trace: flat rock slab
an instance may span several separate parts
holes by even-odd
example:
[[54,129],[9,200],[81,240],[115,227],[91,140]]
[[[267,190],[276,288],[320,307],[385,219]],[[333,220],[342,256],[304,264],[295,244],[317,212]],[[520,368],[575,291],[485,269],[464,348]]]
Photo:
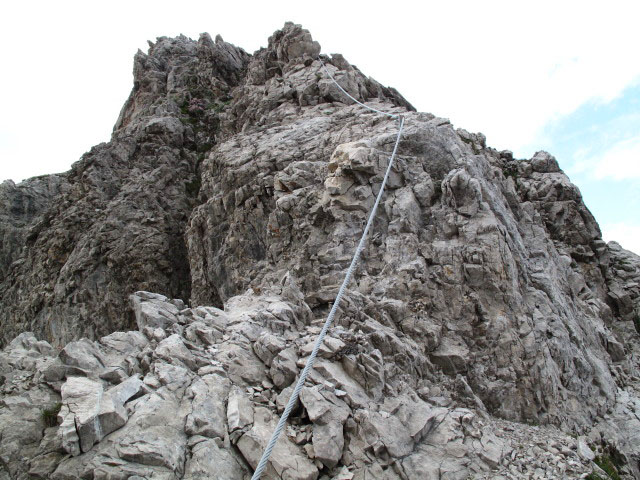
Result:
[[[264,479],[305,480],[316,480],[319,474],[318,469],[301,449],[282,435],[274,448],[265,472]],[[240,438],[237,443],[238,448],[251,467],[255,469],[268,442],[277,424],[277,420],[268,409],[260,407],[254,411],[254,423],[251,429]]]
[[58,433],[61,439],[63,449],[69,453],[75,456],[90,450],[94,444],[99,442],[107,435],[123,426],[127,422],[128,416],[124,403],[141,391],[143,383],[136,377],[131,377],[105,392],[101,382],[82,377],[70,377],[62,387],[62,405],[58,416],[61,421]]

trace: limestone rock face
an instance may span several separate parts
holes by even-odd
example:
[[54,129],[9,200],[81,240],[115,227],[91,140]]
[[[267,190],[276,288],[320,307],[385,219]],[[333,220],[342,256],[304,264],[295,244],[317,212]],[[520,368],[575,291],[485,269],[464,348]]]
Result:
[[21,331],[29,330],[59,346],[80,336],[98,337],[114,331],[133,327],[133,316],[126,301],[129,294],[142,289],[186,299],[190,294],[190,280],[187,253],[183,237],[189,214],[197,202],[202,158],[217,140],[219,120],[217,111],[230,99],[230,91],[241,79],[249,57],[244,51],[224,42],[213,43],[207,34],[196,42],[184,37],[158,39],[146,55],[139,51],[134,60],[134,87],[115,126],[111,141],[92,148],[65,175],[36,178],[15,186],[5,182],[0,190],[0,275],[2,338],[4,343]]
[[[0,442],[3,473],[17,479],[38,478],[188,478],[249,479],[276,424],[281,397],[287,398],[293,387],[281,390],[274,384],[278,373],[263,367],[268,376],[242,375],[233,372],[256,369],[254,356],[237,354],[249,343],[274,335],[286,324],[280,347],[303,357],[319,328],[309,323],[299,328],[300,317],[295,303],[270,319],[276,330],[265,323],[266,315],[256,315],[255,305],[291,302],[297,296],[290,279],[284,291],[249,292],[230,299],[224,312],[215,312],[228,320],[223,335],[212,342],[209,338],[186,339],[181,333],[198,323],[214,324],[204,308],[183,308],[166,329],[141,327],[142,332],[115,333],[92,342],[78,341],[88,358],[100,358],[103,364],[90,371],[77,368],[79,355],[56,354],[49,344],[28,333],[21,334],[0,353],[0,364],[5,379],[1,387]],[[598,467],[592,463],[604,448],[615,448],[629,466],[637,462],[638,402],[631,387],[619,391],[614,409],[578,438],[551,425],[535,426],[498,419],[491,415],[459,374],[454,383],[444,374],[434,372],[434,380],[398,379],[368,371],[384,361],[381,354],[367,348],[366,338],[339,324],[333,330],[328,345],[343,345],[339,351],[326,350],[309,379],[265,473],[267,479],[313,480],[320,478],[357,479],[470,478],[526,478],[531,475],[549,478],[577,478]],[[169,310],[176,301],[139,291],[133,298],[144,310],[149,302],[156,310]],[[191,369],[185,365],[185,351],[201,367]],[[119,364],[122,376],[103,375]],[[176,345],[177,356],[167,355],[167,345]],[[63,365],[57,378],[49,373],[55,365]],[[632,466],[619,471],[631,479]],[[411,346],[396,345],[407,356]]]
[[[95,147],[65,174],[0,186],[0,331],[5,346],[0,358],[0,478],[201,478],[248,479],[310,353],[349,264],[380,183],[397,134],[398,123],[353,104],[327,76],[318,57],[320,47],[302,27],[289,23],[269,38],[268,46],[250,55],[219,38],[160,38],[134,60],[134,88],[116,123],[111,142]],[[337,82],[356,99],[405,117],[405,130],[385,193],[358,268],[263,479],[353,479],[582,478],[610,457],[622,478],[639,478],[640,394],[640,257],[600,238],[599,226],[554,157],[545,151],[521,161],[487,146],[484,136],[453,127],[448,120],[417,111],[397,92],[375,82],[338,55],[320,57]]]
[[40,216],[50,207],[56,197],[64,191],[67,185],[65,173],[60,175],[48,175],[29,179],[17,185],[10,180],[4,181],[0,185],[0,280],[2,280],[8,272],[12,263],[18,259],[28,239],[30,230],[40,220]]

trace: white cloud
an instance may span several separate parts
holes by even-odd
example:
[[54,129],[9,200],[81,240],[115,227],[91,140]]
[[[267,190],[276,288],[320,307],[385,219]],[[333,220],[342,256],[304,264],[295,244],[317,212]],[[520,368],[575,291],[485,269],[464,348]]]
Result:
[[640,224],[626,223],[613,223],[600,225],[604,241],[615,241],[621,245],[624,248],[640,255]]
[[0,24],[0,39],[6,73],[0,77],[3,111],[0,123],[0,178],[19,178],[66,168],[94,144],[107,138],[130,88],[132,57],[138,47],[146,51],[146,39],[183,33],[194,38],[206,30],[251,51],[265,45],[268,36],[288,19],[306,26],[327,52],[339,52],[369,75],[396,88],[419,109],[450,117],[457,126],[486,134],[490,145],[528,156],[538,148],[535,142],[546,123],[571,112],[587,101],[609,101],[640,76],[640,62],[635,61],[640,40],[640,2],[609,0],[605,9],[601,2],[542,0],[528,3],[508,1],[413,2],[390,8],[388,1],[373,0],[366,3],[325,0],[319,5],[291,0],[276,2],[246,2],[242,9],[253,14],[244,16],[236,4],[186,0],[178,7],[166,0],[112,1],[107,4],[82,2],[14,2],[4,9]]
[[572,164],[566,169],[571,176],[578,176],[595,181],[607,179],[624,182],[629,185],[628,181],[635,182],[640,178],[640,135],[624,139],[610,145],[599,144],[594,147],[588,148],[579,147],[574,152]]
[[595,164],[594,175],[597,179],[611,178],[617,180],[640,179],[640,135],[634,138],[619,142],[601,155],[595,160],[588,161],[586,162]]
[[[599,4],[588,2],[541,2],[526,4],[519,2],[480,2],[462,5],[456,2],[441,2],[429,12],[428,20],[419,15],[410,16],[403,24],[402,42],[383,40],[389,44],[383,48],[383,57],[390,67],[380,72],[379,78],[397,87],[420,109],[450,117],[455,124],[470,130],[485,132],[490,145],[500,148],[508,148],[523,156],[530,156],[537,148],[536,143],[544,126],[553,119],[569,114],[587,101],[606,102],[618,96],[624,88],[640,78],[640,63],[634,62],[636,45],[640,42],[640,31],[634,26],[640,13],[640,3],[615,2],[604,8]],[[362,66],[371,68],[380,52],[373,48]]]

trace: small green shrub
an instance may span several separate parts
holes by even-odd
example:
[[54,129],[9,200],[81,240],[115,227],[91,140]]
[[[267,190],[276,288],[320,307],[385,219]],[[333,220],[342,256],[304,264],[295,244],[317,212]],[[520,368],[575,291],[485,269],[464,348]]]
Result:
[[226,109],[226,108],[230,103],[232,99],[230,98],[228,99],[222,100],[218,100],[212,107],[215,113],[220,113]]
[[509,163],[505,164],[502,169],[504,174],[506,178],[511,177],[517,184],[518,178],[518,170],[517,165],[514,161]]
[[613,461],[610,456],[606,454],[601,454],[603,455],[598,456],[594,459],[594,463],[595,463],[613,480],[622,480],[618,473]]
[[188,195],[192,197],[196,197],[199,193],[199,191],[201,187],[201,181],[200,179],[197,175],[192,182],[185,182],[185,188]]
[[595,473],[592,473],[585,477],[585,480],[606,480],[604,479]]
[[434,191],[431,201],[432,205],[439,201],[442,195],[442,182],[437,180],[433,181]]
[[213,144],[209,142],[205,142],[197,145],[196,150],[197,153],[205,153],[209,151],[213,146]]
[[59,402],[49,408],[43,409],[41,413],[41,417],[46,427],[53,427],[57,426],[58,422],[58,414],[60,411],[62,405],[63,404]]

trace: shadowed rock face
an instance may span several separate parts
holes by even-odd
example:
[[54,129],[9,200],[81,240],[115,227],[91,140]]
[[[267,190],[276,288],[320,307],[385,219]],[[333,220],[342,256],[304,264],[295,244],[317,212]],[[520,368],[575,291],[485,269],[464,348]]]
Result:
[[[199,165],[205,154],[217,140],[218,120],[216,112],[229,98],[230,91],[241,79],[249,57],[244,51],[224,42],[214,43],[208,35],[203,35],[197,43],[185,37],[159,38],[146,55],[139,51],[134,60],[134,88],[116,124],[111,142],[94,147],[63,176],[40,177],[16,186],[3,185],[7,216],[24,206],[25,214],[0,228],[13,242],[3,243],[2,275],[2,339],[6,341],[21,331],[31,330],[59,346],[79,336],[93,337],[133,326],[126,300],[128,294],[140,288],[162,292],[175,297],[189,298],[190,292],[189,266],[183,236],[189,215],[196,202],[200,182]],[[19,261],[8,267],[19,250],[11,246],[17,243],[24,247]]]
[[17,185],[11,179],[0,183],[0,281],[6,276],[12,263],[20,257],[27,239],[29,231],[40,218],[43,212],[50,207],[53,200],[64,191],[67,184],[65,175],[48,175],[29,179]]
[[[5,342],[26,329],[60,347],[83,336],[100,340],[94,348],[87,339],[67,345],[57,359],[31,336],[14,341],[5,355],[46,356],[23,367],[40,373],[38,389],[53,388],[82,406],[88,439],[74,438],[72,409],[61,410],[66,451],[77,456],[57,466],[38,460],[34,465],[64,478],[97,469],[109,476],[116,467],[132,475],[157,474],[164,478],[196,478],[214,468],[203,452],[213,451],[230,478],[242,478],[256,462],[283,403],[344,275],[373,202],[397,134],[398,122],[354,106],[326,75],[317,58],[321,48],[302,27],[288,23],[252,56],[216,37],[161,39],[135,58],[133,90],[118,119],[111,142],[94,147],[66,174],[35,186],[2,184],[2,236],[14,239],[2,248],[2,334]],[[582,466],[568,467],[570,455],[547,464],[549,478],[576,477],[590,469],[586,441],[625,460],[628,475],[638,475],[638,424],[638,331],[640,327],[640,258],[614,243],[604,244],[596,221],[553,156],[543,151],[524,161],[487,147],[484,136],[453,127],[448,120],[417,112],[395,90],[381,86],[337,54],[322,60],[343,88],[360,101],[405,117],[405,130],[386,192],[359,266],[301,403],[294,430],[268,470],[274,478],[465,478],[516,462],[516,440],[538,435],[537,430],[510,426],[496,418],[554,426],[586,437]],[[131,329],[135,346],[115,354],[108,332]],[[137,374],[147,387],[114,401],[108,382],[137,384]],[[550,431],[560,446],[575,446],[561,430]],[[540,457],[541,452],[525,453],[517,472],[528,475],[527,458]],[[94,412],[91,399],[106,395],[111,403]],[[91,376],[90,383],[70,379],[76,376]]]

